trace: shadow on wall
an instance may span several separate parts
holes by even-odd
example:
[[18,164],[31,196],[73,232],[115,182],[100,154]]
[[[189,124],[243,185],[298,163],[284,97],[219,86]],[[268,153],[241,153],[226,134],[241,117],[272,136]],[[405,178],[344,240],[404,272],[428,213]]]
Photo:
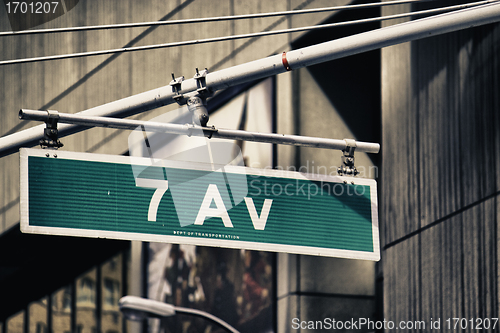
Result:
[[[381,112],[381,103],[380,50],[375,50],[308,67],[307,68],[326,96],[355,136],[357,140],[369,142],[380,142]],[[373,23],[359,24],[341,27],[337,27],[309,32],[292,44],[293,50],[380,28],[380,23]],[[346,11],[335,14],[321,24],[342,22],[380,16],[380,8],[372,8],[352,11]],[[377,166],[378,154],[368,155]],[[351,4],[359,3],[355,1]]]

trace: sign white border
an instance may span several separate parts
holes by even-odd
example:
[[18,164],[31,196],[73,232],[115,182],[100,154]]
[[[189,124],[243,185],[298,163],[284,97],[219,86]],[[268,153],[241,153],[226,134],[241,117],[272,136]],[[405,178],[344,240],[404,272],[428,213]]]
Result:
[[[358,259],[377,261],[380,260],[380,247],[379,238],[377,193],[376,180],[370,179],[300,173],[286,170],[260,169],[229,165],[219,166],[214,166],[206,164],[182,162],[167,160],[154,160],[146,158],[62,151],[22,148],[20,152],[20,226],[23,233],[102,238],[183,244],[267,251]],[[28,156],[64,159],[150,166],[154,164],[158,166],[217,172],[222,171],[241,174],[261,176],[319,181],[324,181],[341,183],[346,182],[369,186],[370,190],[372,223],[373,252],[321,248],[306,246],[263,243],[223,239],[223,246],[220,239],[216,238],[186,237],[181,236],[95,230],[53,227],[29,226],[29,195],[28,172]]]

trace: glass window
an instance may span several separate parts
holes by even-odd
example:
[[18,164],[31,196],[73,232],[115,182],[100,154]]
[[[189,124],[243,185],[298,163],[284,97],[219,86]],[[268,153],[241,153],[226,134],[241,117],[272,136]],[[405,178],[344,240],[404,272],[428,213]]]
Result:
[[104,278],[104,292],[103,296],[104,296],[103,308],[114,308],[118,307],[118,301],[120,296],[119,293],[119,288],[120,286],[119,281],[117,281],[113,279],[108,278]]
[[122,272],[123,268],[123,254],[119,254],[110,259],[101,266],[102,282],[102,301],[101,332],[122,332],[122,316],[118,304],[119,300],[122,295],[123,276]]
[[96,286],[95,279],[89,276],[85,276],[81,278],[77,285],[78,289],[77,306],[86,306],[95,307],[95,302]]
[[55,292],[52,296],[52,333],[65,333],[71,331],[71,286],[68,286]]
[[78,333],[93,333],[96,328],[96,292],[97,270],[95,268],[76,279],[76,325]]

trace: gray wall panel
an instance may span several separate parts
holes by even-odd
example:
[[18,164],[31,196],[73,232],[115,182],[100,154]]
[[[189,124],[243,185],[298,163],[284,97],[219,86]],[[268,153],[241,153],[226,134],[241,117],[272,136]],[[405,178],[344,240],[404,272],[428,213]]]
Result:
[[441,318],[441,326],[447,317],[485,318],[498,317],[498,204],[499,134],[500,124],[498,120],[500,63],[498,55],[500,25],[490,25],[383,49],[382,54],[382,123],[383,127],[381,221],[383,233],[384,316],[391,320],[426,320]]

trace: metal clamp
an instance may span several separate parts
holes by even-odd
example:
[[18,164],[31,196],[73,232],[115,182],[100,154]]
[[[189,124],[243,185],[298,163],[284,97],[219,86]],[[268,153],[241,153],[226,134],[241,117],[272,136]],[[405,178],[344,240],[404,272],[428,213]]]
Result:
[[63,146],[63,145],[58,138],[58,133],[57,124],[59,119],[59,115],[57,111],[47,110],[48,118],[45,122],[47,127],[44,130],[44,138],[40,140],[40,146],[43,148],[53,149],[57,150],[59,148]]
[[338,175],[346,175],[355,176],[359,173],[354,164],[354,152],[356,148],[356,141],[351,139],[343,139],[346,143],[346,147],[342,150],[343,154],[342,159],[342,165],[338,169]]
[[216,127],[212,125],[211,127],[203,127],[203,130],[202,128],[205,137],[209,139],[211,139],[214,134],[218,132],[217,128],[214,128]]
[[184,76],[183,76],[176,78],[175,77],[174,73],[172,73],[172,80],[169,85],[172,86],[172,91],[174,95],[173,99],[180,105],[186,104],[186,100],[184,96],[180,93],[181,89],[182,82],[184,81]]
[[196,73],[193,78],[196,80],[197,86],[197,91],[199,94],[208,95],[209,91],[206,85],[206,76],[208,73],[208,69],[206,68],[200,72],[197,67],[196,69]]

